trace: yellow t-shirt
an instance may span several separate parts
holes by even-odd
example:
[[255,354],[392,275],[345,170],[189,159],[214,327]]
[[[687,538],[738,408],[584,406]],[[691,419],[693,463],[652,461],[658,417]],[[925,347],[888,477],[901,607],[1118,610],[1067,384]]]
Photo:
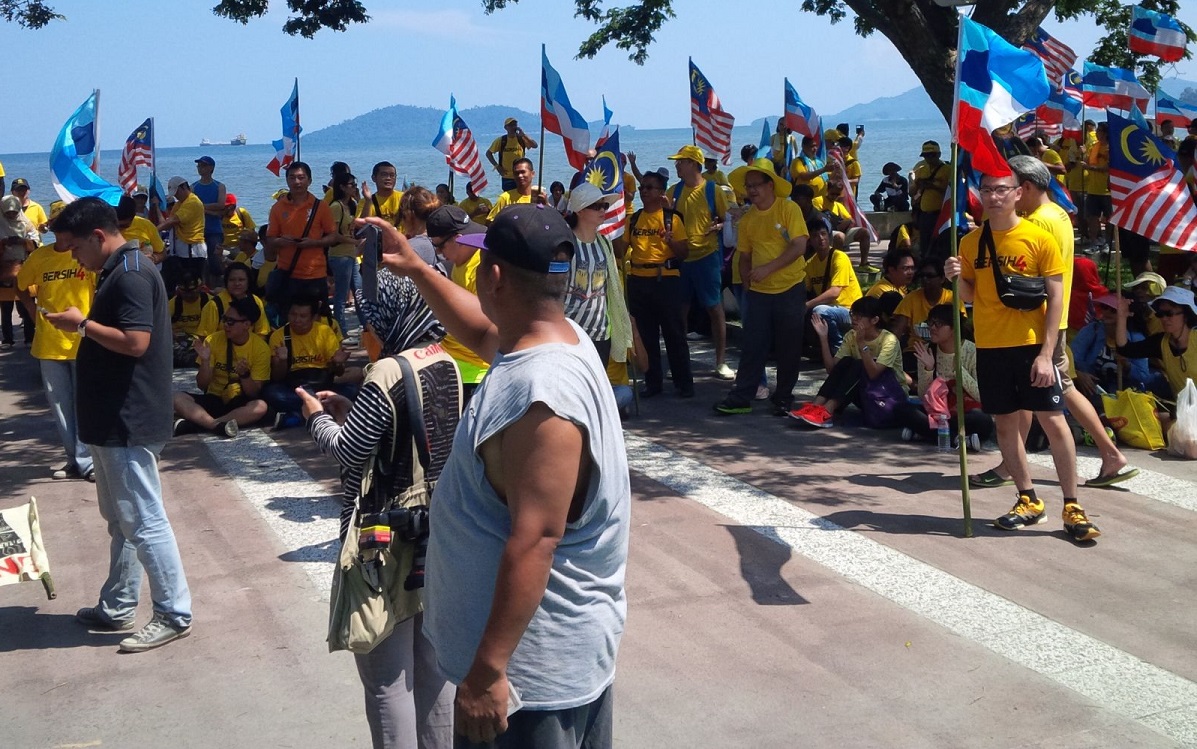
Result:
[[925,161],[920,161],[914,168],[915,179],[931,179],[931,183],[923,189],[919,203],[920,210],[924,212],[937,212],[941,209],[951,176],[952,168],[950,162],[942,162],[934,169]]
[[1082,153],[1078,143],[1073,138],[1063,138],[1058,142],[1056,149],[1059,156],[1068,169],[1064,182],[1066,187],[1071,191],[1078,192],[1083,190],[1083,173],[1080,167]]
[[[831,250],[827,259],[820,259],[816,253],[809,256],[806,263],[807,298],[811,299],[823,293],[826,288],[836,286],[842,288],[833,304],[849,309],[854,302],[863,297],[862,291],[850,260],[842,250]],[[827,268],[828,258],[832,264],[829,282],[825,285],[823,281]]]
[[168,300],[168,312],[171,318],[172,335],[176,337],[183,335],[196,335],[199,328],[203,306],[209,303],[203,295],[199,296],[193,301],[189,302],[176,294]]
[[886,330],[881,330],[876,338],[869,340],[862,339],[858,342],[856,330],[849,330],[844,336],[840,347],[835,355],[835,359],[851,358],[862,359],[860,346],[867,346],[878,363],[891,369],[895,374],[899,383],[905,383],[906,379],[902,366],[902,351],[899,339],[892,333]]
[[1054,237],[1064,266],[1063,281],[1063,313],[1060,325],[1061,330],[1067,330],[1073,277],[1075,241],[1071,219],[1065,210],[1053,202],[1049,202],[1040,206],[1025,218]]
[[[800,207],[791,200],[776,198],[768,210],[760,211],[754,205],[741,218],[738,226],[737,251],[751,254],[751,267],[759,267],[773,261],[784,253],[795,239],[809,235]],[[783,268],[772,273],[763,280],[752,285],[751,291],[767,294],[775,294],[784,292],[805,281],[807,270],[805,259],[800,255],[796,260]]]
[[524,157],[526,151],[519,137],[504,134],[494,140],[486,153],[498,154],[499,170],[502,176],[509,179],[513,178],[513,165],[516,160]]
[[493,222],[499,212],[510,205],[519,204],[526,204],[532,202],[531,194],[525,196],[519,193],[518,189],[513,189],[501,193],[491,209],[487,217],[487,223]]
[[[961,277],[974,285],[973,315],[975,336],[978,350],[1041,344],[1046,306],[1034,311],[1015,310],[1002,304],[997,294],[993,273],[988,264],[979,270],[975,266],[982,229],[978,227],[962,239],[959,252],[962,268]],[[1062,276],[1065,269],[1055,240],[1052,235],[1025,219],[1010,230],[992,232],[1003,273],[1007,275],[1042,276]]]
[[[449,333],[441,342],[442,348],[458,363],[462,372],[463,380],[469,383],[475,383],[481,380],[481,375],[488,370],[489,365],[476,354]],[[476,294],[476,279],[481,253],[476,251],[466,263],[454,266],[450,276],[452,281],[472,294]]]
[[954,300],[954,296],[951,290],[947,288],[942,288],[939,297],[933,302],[928,299],[925,292],[921,289],[913,291],[905,296],[894,311],[894,316],[903,316],[908,319],[912,335],[908,339],[906,350],[914,351],[913,345],[917,337],[913,333],[914,326],[925,322],[932,307],[942,304],[951,304]]
[[228,340],[224,332],[220,331],[207,337],[206,342],[211,350],[212,375],[206,392],[220,397],[225,404],[242,393],[240,382],[229,382],[229,374],[237,362],[244,361],[249,365],[249,378],[262,383],[269,383],[271,350],[264,339],[256,335],[250,335],[246,343],[232,348],[232,364],[228,359]]
[[162,238],[154,224],[141,216],[134,216],[131,225],[120,233],[128,240],[139,242],[142,246],[149,245],[155,253],[162,253],[165,248]]
[[[1049,167],[1056,166],[1063,166],[1063,161],[1060,155],[1055,151],[1049,148],[1039,157],[1042,162]],[[1055,171],[1051,171],[1052,176],[1061,184],[1064,184],[1064,174]]]
[[[800,152],[792,161],[790,165],[790,180],[794,182],[799,174],[815,171],[805,162]],[[816,200],[826,194],[826,187],[827,183],[826,174],[822,174],[813,178],[807,183],[814,191]]]
[[[360,217],[364,216],[365,208],[368,204],[371,208],[371,215],[379,216],[395,226],[399,227],[399,206],[404,192],[396,189],[392,191],[391,195],[384,199],[380,198],[377,193],[373,194],[370,199],[364,199],[359,202],[357,215]],[[377,210],[373,205],[377,201]]]
[[42,226],[48,223],[49,219],[43,207],[33,200],[29,200],[27,204],[23,206],[23,213],[29,220],[39,233],[42,231]]
[[465,198],[459,203],[459,207],[474,221],[485,224],[489,223],[489,215],[493,207],[492,202],[483,197],[479,196],[474,198]]
[[[354,217],[341,201],[334,201],[330,207],[336,232],[344,236],[351,237],[354,233],[353,223]],[[355,258],[359,255],[357,245],[352,241],[331,246],[328,253],[330,257],[348,257]]]
[[727,177],[720,169],[717,168],[710,172],[704,171],[702,175],[704,179],[715,182],[718,185],[731,187]]
[[[231,305],[232,299],[226,290],[221,290],[219,294],[205,305],[201,312],[201,317],[196,334],[202,337],[207,337],[221,331],[221,316]],[[251,295],[259,308],[259,318],[252,328],[252,332],[264,337],[270,334],[270,326],[267,318],[262,300],[255,295]]]
[[635,200],[637,196],[638,187],[635,177],[628,171],[623,172],[624,197],[627,214],[629,217],[635,209]]
[[232,215],[226,215],[222,217],[222,227],[224,235],[224,247],[234,247],[239,244],[241,233],[246,230],[253,231],[258,228],[247,210],[238,206]]
[[[629,275],[641,277],[680,276],[680,268],[672,269],[659,267],[649,268],[637,268],[636,265],[661,265],[673,257],[672,251],[661,234],[665,230],[664,211],[670,209],[662,209],[654,212],[642,211],[636,217],[635,225],[630,227],[628,234],[629,249],[628,256],[632,266],[629,270]],[[684,230],[683,220],[679,214],[672,212],[671,225],[675,233]]]
[[[692,262],[701,259],[717,251],[719,247],[719,239],[717,234],[709,232],[712,222],[711,208],[707,199],[707,180],[701,180],[697,186],[692,188],[680,183],[670,190],[670,195],[674,200],[674,209],[682,216],[689,253],[685,261]],[[725,192],[716,186],[714,191],[715,214],[721,219],[729,212]],[[676,227],[675,235],[679,234]]]
[[908,294],[908,287],[900,287],[895,285],[886,278],[882,278],[873,284],[865,294],[866,297],[879,298],[883,295],[890,292],[895,292],[904,297]]
[[[85,316],[89,313],[95,290],[95,275],[81,267],[69,252],[57,252],[53,243],[38,248],[27,257],[16,278],[16,288],[22,291],[36,286],[36,305],[52,312],[61,312],[73,306],[79,309]],[[31,353],[34,358],[57,361],[75,360],[80,337],[77,333],[62,331],[50,324],[42,313],[35,316],[35,335]]]
[[205,216],[203,202],[193,193],[189,193],[185,199],[176,203],[171,213],[171,217],[177,217],[180,223],[175,229],[179,241],[189,244],[195,244],[204,242],[204,234]]
[[[300,335],[291,331],[291,358],[290,371],[305,369],[327,369],[333,356],[340,349],[340,339],[330,327],[316,320],[308,333]],[[270,352],[285,345],[286,334],[290,329],[289,324],[272,332],[269,338]]]
[[[1103,196],[1109,194],[1109,172],[1102,172],[1086,171],[1084,184],[1086,194]],[[1090,166],[1109,167],[1109,145],[1095,142],[1087,151],[1085,163]]]
[[[827,212],[826,206],[829,201],[831,205],[830,212],[832,216],[840,221],[846,220],[851,221],[852,216],[848,208],[839,201],[833,200],[827,195],[822,197],[815,197],[812,201],[812,205],[821,212]],[[834,230],[838,230],[838,221],[832,228]]]

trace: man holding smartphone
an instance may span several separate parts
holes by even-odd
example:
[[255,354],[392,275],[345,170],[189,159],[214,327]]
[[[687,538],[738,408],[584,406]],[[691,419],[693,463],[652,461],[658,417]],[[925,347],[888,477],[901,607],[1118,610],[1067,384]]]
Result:
[[504,191],[516,188],[516,177],[514,170],[517,161],[524,158],[527,150],[538,148],[538,143],[525,134],[515,118],[509,117],[504,121],[505,134],[494,140],[485,155],[501,177],[501,186]]

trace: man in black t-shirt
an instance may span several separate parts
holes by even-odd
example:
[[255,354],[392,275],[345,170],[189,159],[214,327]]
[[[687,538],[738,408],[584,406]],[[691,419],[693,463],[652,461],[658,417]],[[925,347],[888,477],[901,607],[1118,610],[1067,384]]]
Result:
[[76,332],[82,337],[77,357],[76,407],[79,436],[93,455],[99,508],[113,541],[108,578],[101,589],[98,606],[79,609],[75,619],[91,629],[121,632],[133,629],[144,567],[149,575],[154,615],[143,628],[120,642],[120,651],[137,652],[158,647],[190,634],[191,599],[175,537],[164,509],[157,465],[158,454],[172,433],[171,399],[172,345],[166,290],[155,266],[140,252],[138,242],[127,242],[119,232],[115,210],[99,199],[83,198],[68,205],[52,225],[59,250],[70,251],[81,266],[98,274],[94,302],[87,318],[75,307],[45,317],[60,330]]

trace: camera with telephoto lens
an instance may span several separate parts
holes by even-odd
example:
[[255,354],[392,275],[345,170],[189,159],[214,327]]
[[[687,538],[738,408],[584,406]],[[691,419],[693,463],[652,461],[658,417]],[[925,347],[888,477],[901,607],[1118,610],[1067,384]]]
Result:
[[395,508],[383,513],[372,513],[363,515],[359,535],[359,549],[364,550],[388,548],[395,539],[414,543],[415,547],[412,569],[404,582],[404,589],[409,591],[422,588],[424,584],[425,563],[429,533],[429,514],[428,507],[423,505],[409,508]]

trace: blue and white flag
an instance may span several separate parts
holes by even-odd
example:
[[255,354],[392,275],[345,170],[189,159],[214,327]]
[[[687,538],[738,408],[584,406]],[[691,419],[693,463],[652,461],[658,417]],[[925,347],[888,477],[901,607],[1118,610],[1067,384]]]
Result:
[[99,150],[97,117],[98,103],[98,90],[92,93],[64,124],[51,150],[50,165],[52,184],[61,199],[68,203],[83,197],[97,197],[114,206],[118,203],[123,192],[119,186],[111,184],[97,175]]

